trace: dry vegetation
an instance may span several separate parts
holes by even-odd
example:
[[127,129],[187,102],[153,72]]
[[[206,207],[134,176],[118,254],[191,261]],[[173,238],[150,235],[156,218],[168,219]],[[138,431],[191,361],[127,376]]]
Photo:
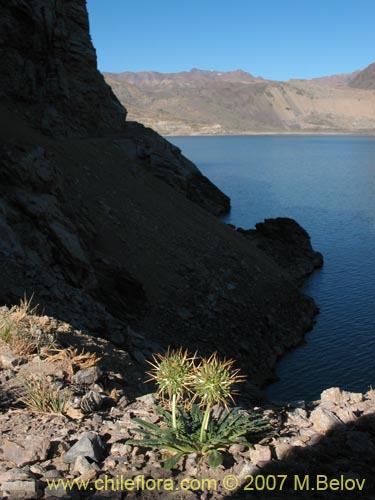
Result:
[[[19,304],[9,308],[4,307],[0,309],[0,344],[7,346],[12,353],[17,356],[30,359],[37,354],[42,362],[53,364],[66,373],[67,378],[71,382],[76,371],[94,366],[102,359],[94,353],[89,353],[72,347],[61,348],[57,345],[52,324],[47,316],[41,316],[36,313],[38,308],[31,305],[32,299],[24,298]],[[62,388],[43,368],[39,362],[39,372],[29,374],[21,379],[18,394],[18,400],[30,411],[45,413],[65,413],[71,396],[70,391]]]
[[46,362],[59,363],[61,369],[63,369],[67,374],[70,380],[72,380],[74,373],[78,370],[84,369],[96,365],[100,362],[101,358],[94,353],[89,353],[82,350],[81,352],[76,348],[69,347],[65,349],[55,349],[47,353],[44,361]]
[[37,352],[40,353],[53,347],[55,342],[53,333],[48,326],[48,317],[36,315],[37,307],[32,307],[31,300],[24,299],[20,301],[20,305],[16,305],[10,308],[2,308],[0,314],[0,342],[5,343],[16,354],[22,356],[28,356]]
[[45,413],[64,413],[67,407],[71,395],[69,391],[65,391],[61,390],[60,386],[53,383],[42,373],[36,377],[30,377],[23,381],[22,393],[19,399],[26,407],[30,411]]

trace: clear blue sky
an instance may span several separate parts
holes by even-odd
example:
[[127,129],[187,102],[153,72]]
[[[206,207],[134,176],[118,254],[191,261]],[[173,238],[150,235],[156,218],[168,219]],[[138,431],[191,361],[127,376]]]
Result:
[[362,69],[375,60],[375,0],[87,0],[92,38],[97,51],[99,70],[112,72],[153,70],[163,72],[187,71],[194,67],[202,69],[215,69],[224,71],[241,68],[257,76],[273,79],[308,78]]

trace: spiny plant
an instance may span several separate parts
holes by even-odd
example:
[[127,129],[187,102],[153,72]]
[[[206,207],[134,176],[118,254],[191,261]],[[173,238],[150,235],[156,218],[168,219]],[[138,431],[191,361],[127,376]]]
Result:
[[175,453],[163,463],[164,468],[169,469],[173,468],[185,454],[196,453],[200,455],[207,455],[209,465],[214,468],[222,464],[223,458],[222,452],[233,444],[238,443],[238,438],[246,435],[249,441],[241,441],[241,445],[252,447],[250,440],[259,439],[269,431],[270,427],[261,415],[249,412],[241,413],[240,409],[235,407],[224,411],[219,419],[211,419],[205,431],[205,441],[200,439],[202,427],[205,423],[204,415],[198,404],[192,404],[189,411],[183,408],[178,408],[177,430],[173,428],[171,413],[160,407],[156,408],[157,413],[163,420],[163,427],[137,418],[132,419],[141,427],[132,430],[143,435],[144,439],[138,439],[127,440],[128,444],[150,447]]
[[184,394],[190,392],[195,356],[189,356],[187,350],[183,351],[181,347],[179,350],[168,350],[165,356],[158,353],[153,355],[153,362],[147,362],[152,366],[152,370],[146,373],[151,377],[148,381],[155,381],[158,387],[158,395],[164,402],[166,394],[168,397],[167,403],[170,407],[172,412],[172,428],[177,429],[177,404]]
[[195,394],[194,398],[201,400],[201,407],[205,408],[204,416],[200,434],[200,441],[203,442],[205,441],[212,407],[216,404],[223,404],[228,410],[228,403],[231,399],[234,403],[232,386],[236,383],[244,381],[244,376],[239,375],[239,369],[233,370],[234,360],[229,360],[219,361],[216,351],[207,359],[203,358],[200,363],[195,369],[193,376],[193,385]]
[[[238,442],[238,438],[245,436],[253,441],[271,430],[269,424],[261,415],[254,412],[243,412],[237,407],[229,409],[228,403],[233,402],[234,389],[233,385],[244,380],[238,369],[233,368],[234,360],[220,360],[215,352],[208,358],[200,358],[199,363],[196,355],[190,356],[187,351],[179,350],[167,351],[166,355],[157,354],[153,356],[151,379],[157,383],[159,396],[164,400],[168,395],[171,411],[156,406],[156,411],[163,421],[161,426],[136,418],[132,419],[140,426],[134,430],[145,438],[128,440],[128,444],[139,445],[175,452],[164,464],[164,468],[173,468],[184,454],[195,453],[208,456],[208,462],[211,467],[216,467],[222,463],[223,457],[221,451]],[[220,418],[212,417],[212,410],[215,405],[221,409]],[[178,402],[186,402],[182,400],[183,394],[189,398],[188,404],[182,404],[178,406]],[[251,448],[252,442],[240,442]]]

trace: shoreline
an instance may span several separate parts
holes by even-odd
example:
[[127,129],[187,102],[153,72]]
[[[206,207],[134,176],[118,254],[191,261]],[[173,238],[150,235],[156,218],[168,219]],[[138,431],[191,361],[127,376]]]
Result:
[[161,134],[162,136],[167,138],[176,137],[239,137],[246,136],[250,137],[255,136],[297,136],[328,136],[326,137],[337,136],[343,137],[347,136],[368,137],[375,137],[375,131],[370,131],[365,133],[359,132],[252,132],[220,134],[214,134],[216,133],[209,134],[205,133],[183,134]]

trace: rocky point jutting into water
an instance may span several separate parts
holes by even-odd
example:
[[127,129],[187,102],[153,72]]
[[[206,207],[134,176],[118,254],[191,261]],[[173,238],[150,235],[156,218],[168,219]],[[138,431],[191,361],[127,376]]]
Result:
[[1,267],[0,302],[12,306],[26,294],[47,313],[126,349],[139,372],[143,372],[143,360],[155,351],[165,349],[169,344],[182,345],[207,354],[216,349],[223,355],[235,357],[253,382],[262,383],[268,378],[277,359],[285,350],[297,344],[311,327],[317,308],[311,299],[299,293],[296,280],[322,262],[312,250],[308,235],[294,223],[272,221],[272,231],[259,231],[248,239],[215,218],[229,209],[229,199],[201,174],[195,165],[182,156],[180,151],[154,132],[137,123],[125,121],[126,113],[97,71],[95,51],[89,37],[87,12],[84,0],[2,0],[0,4],[1,132],[0,165],[0,263]]

